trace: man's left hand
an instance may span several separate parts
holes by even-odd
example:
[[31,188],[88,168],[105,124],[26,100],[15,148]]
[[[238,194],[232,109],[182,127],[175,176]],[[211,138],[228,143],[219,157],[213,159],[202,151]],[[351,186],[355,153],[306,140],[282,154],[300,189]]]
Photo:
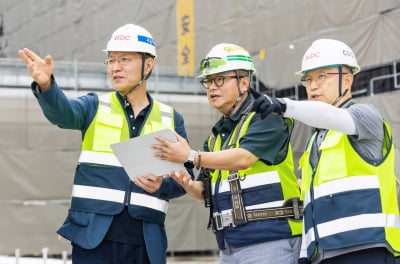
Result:
[[279,115],[283,115],[285,113],[286,109],[286,104],[283,99],[279,98],[269,97],[268,95],[262,94],[258,92],[253,89],[250,89],[250,92],[254,98],[255,99],[253,103],[252,111],[256,111],[256,112],[260,113],[262,119],[266,118],[265,117],[271,113],[275,113]]

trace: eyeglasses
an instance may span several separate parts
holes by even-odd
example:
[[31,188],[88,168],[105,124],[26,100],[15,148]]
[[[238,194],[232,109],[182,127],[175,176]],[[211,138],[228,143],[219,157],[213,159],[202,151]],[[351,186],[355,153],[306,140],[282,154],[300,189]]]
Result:
[[224,59],[217,57],[210,57],[203,59],[200,63],[200,71],[202,71],[205,69],[210,69],[219,67],[226,64],[226,62]]
[[220,87],[224,85],[224,83],[225,79],[236,78],[241,79],[239,78],[243,78],[243,76],[218,76],[214,78],[206,78],[201,80],[200,82],[205,89],[208,89],[211,85],[213,81],[215,85],[217,86],[215,87]]
[[[306,87],[311,85],[311,84],[314,79],[317,85],[321,85],[327,79],[328,75],[333,75],[340,74],[339,72],[334,72],[336,73],[322,73],[318,74],[315,78],[313,78],[309,76],[305,76],[301,78],[301,84]],[[348,74],[350,73],[344,72],[342,74]]]
[[122,57],[118,58],[110,58],[105,60],[105,62],[104,62],[107,67],[113,67],[117,61],[119,65],[125,67],[123,66],[127,66],[132,60],[136,59],[140,59],[142,57]]

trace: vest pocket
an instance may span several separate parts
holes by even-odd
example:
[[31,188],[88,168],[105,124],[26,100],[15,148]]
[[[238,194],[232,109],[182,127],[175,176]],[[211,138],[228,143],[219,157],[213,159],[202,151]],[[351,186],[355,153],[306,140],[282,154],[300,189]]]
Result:
[[97,122],[95,124],[94,132],[96,135],[93,140],[93,150],[97,151],[101,151],[112,152],[110,145],[114,143],[120,142],[121,138],[121,134],[123,123],[122,116],[109,113],[103,113],[98,116]]
[[89,225],[89,214],[84,212],[78,212],[74,210],[70,209],[68,213],[68,219],[75,224],[84,227]]

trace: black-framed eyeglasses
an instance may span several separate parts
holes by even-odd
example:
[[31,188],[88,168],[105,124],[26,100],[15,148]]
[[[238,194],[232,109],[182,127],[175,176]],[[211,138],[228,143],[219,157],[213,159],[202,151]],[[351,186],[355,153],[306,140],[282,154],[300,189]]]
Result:
[[136,59],[141,59],[141,57],[126,57],[122,56],[124,57],[114,58],[109,58],[105,60],[104,64],[108,67],[112,67],[118,62],[119,65],[124,67],[125,66],[126,66],[132,61]]
[[[325,81],[328,77],[328,75],[334,75],[341,74],[338,72],[330,72],[326,73],[322,72],[315,77],[305,76],[301,78],[301,84],[306,87],[311,85],[311,84],[313,80],[315,81],[317,85],[320,85],[325,82]],[[350,73],[344,72],[341,73],[344,74],[348,74]]]
[[217,86],[215,87],[220,87],[224,85],[224,83],[225,79],[238,78],[238,79],[243,78],[243,76],[239,76],[235,75],[236,76],[217,76],[214,78],[206,78],[201,80],[200,82],[205,89],[208,89],[211,85],[213,81],[215,85]]

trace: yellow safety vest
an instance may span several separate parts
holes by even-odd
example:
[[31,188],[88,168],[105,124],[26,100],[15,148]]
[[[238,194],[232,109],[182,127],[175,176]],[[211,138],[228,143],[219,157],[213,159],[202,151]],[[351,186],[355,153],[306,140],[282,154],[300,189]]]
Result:
[[300,160],[300,166],[302,170],[302,196],[304,200],[304,222],[303,247],[306,246],[308,259],[312,259],[318,254],[318,250],[333,250],[360,245],[383,243],[391,252],[400,253],[400,224],[399,209],[396,194],[396,177],[394,171],[394,146],[389,125],[384,120],[384,136],[383,158],[378,162],[371,162],[361,157],[353,147],[347,135],[332,130],[328,131],[325,138],[319,147],[320,155],[317,167],[314,171],[310,164],[310,151],[316,135],[312,137],[305,152]]
[[[130,184],[130,179],[115,156],[109,145],[130,139],[128,124],[123,107],[121,105],[115,92],[112,92],[99,97],[99,104],[97,112],[86,132],[82,144],[82,149],[73,185],[71,207],[76,210],[106,214],[115,214],[121,211],[125,204],[136,210],[129,210],[135,218],[153,222],[163,223],[168,207],[168,201],[156,197],[148,194],[134,184]],[[140,135],[146,134],[166,128],[174,129],[174,112],[173,108],[154,100],[145,121],[140,131]],[[108,179],[112,176],[112,180]]]
[[[286,158],[280,163],[275,165],[268,165],[259,160],[246,169],[237,171],[241,178],[240,183],[242,190],[242,194],[246,209],[269,208],[282,206],[285,200],[300,196],[300,191],[294,171],[292,152],[290,144],[288,144],[288,149]],[[285,218],[285,219],[262,220],[258,222],[249,222],[243,226],[233,227],[235,230],[231,232],[232,228],[223,229],[224,239],[229,243],[239,238],[243,241],[264,241],[282,239],[301,234],[303,222]],[[233,209],[229,197],[230,189],[228,180],[229,170],[210,170],[214,212],[225,213],[221,210]],[[239,140],[245,135],[248,129],[250,121],[256,112],[251,112],[241,127],[236,126],[231,135],[228,146],[234,146],[234,148],[240,148]],[[222,142],[220,134],[215,138],[212,134],[208,140],[208,146],[211,151],[216,152],[222,150]],[[239,136],[235,142],[232,142],[234,133],[240,128]],[[294,124],[291,119],[285,119],[290,127]],[[218,234],[223,232],[217,230],[217,240],[222,238]]]

